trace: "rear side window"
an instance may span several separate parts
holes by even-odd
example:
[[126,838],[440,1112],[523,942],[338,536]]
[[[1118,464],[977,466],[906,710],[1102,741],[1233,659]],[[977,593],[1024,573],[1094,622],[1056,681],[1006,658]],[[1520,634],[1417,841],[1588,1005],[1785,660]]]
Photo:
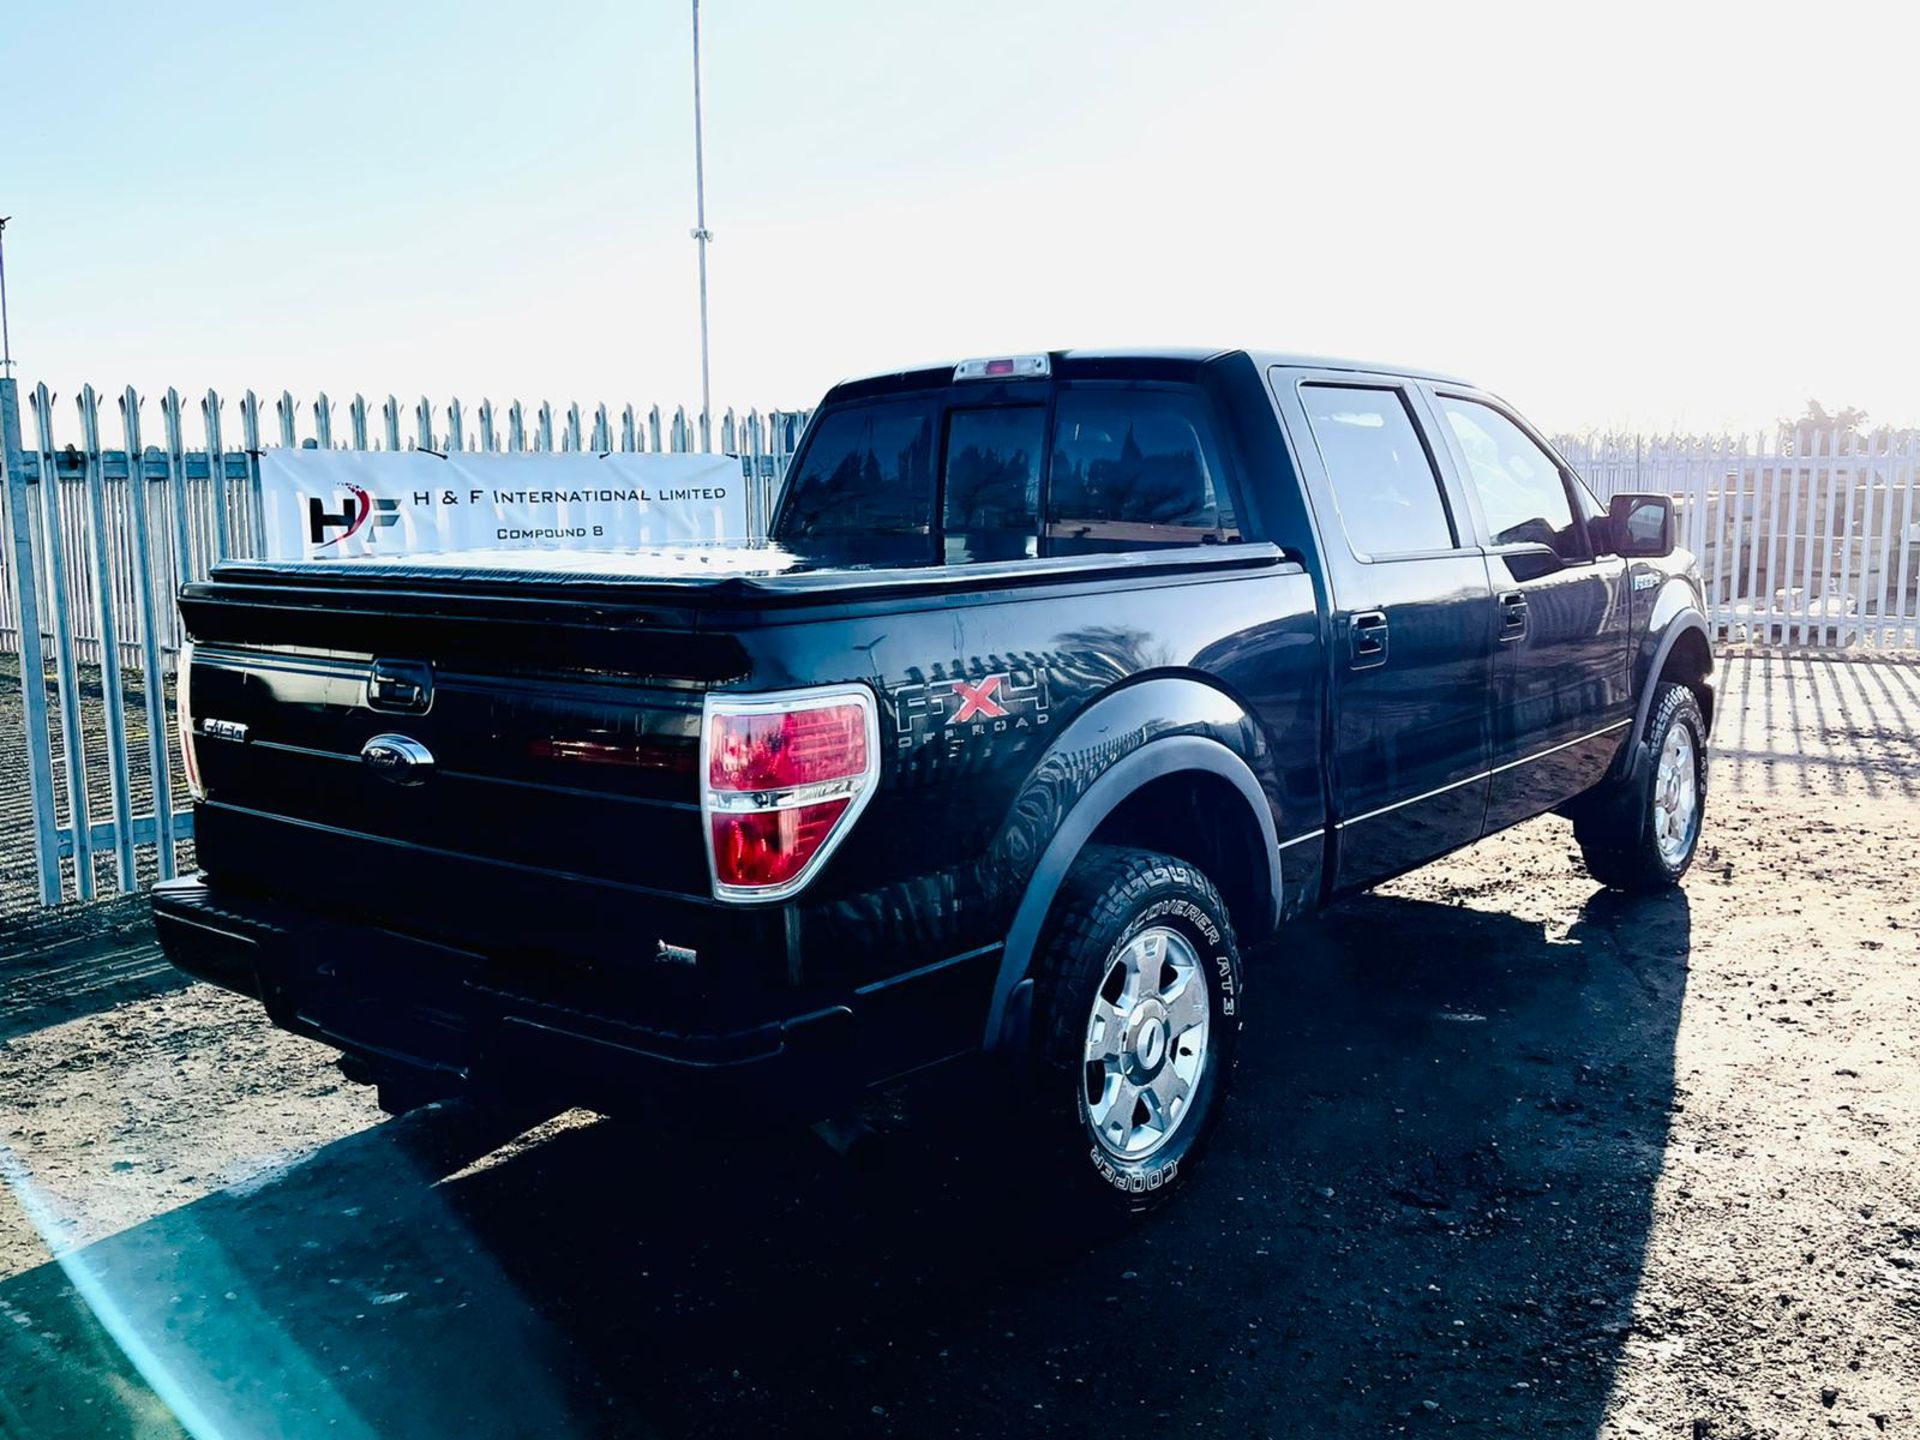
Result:
[[1058,394],[1050,478],[1047,533],[1052,554],[1066,555],[1224,542],[1239,539],[1233,506],[1206,410],[1197,393],[1172,390],[1067,387]]
[[1557,462],[1512,420],[1487,404],[1443,395],[1438,402],[1463,453],[1494,543],[1535,542],[1551,546],[1563,561],[1585,559],[1586,541],[1575,524],[1571,502]]
[[782,541],[829,564],[864,565],[923,563],[932,559],[932,512],[936,405],[923,400],[857,406],[825,415],[790,480],[777,532]]
[[945,554],[947,563],[958,563],[1032,558],[1036,553],[1041,463],[1045,446],[1046,408],[1042,405],[952,410],[949,415],[946,466],[943,479]]
[[1452,549],[1458,542],[1436,471],[1399,389],[1304,385],[1300,393],[1351,549],[1362,558]]

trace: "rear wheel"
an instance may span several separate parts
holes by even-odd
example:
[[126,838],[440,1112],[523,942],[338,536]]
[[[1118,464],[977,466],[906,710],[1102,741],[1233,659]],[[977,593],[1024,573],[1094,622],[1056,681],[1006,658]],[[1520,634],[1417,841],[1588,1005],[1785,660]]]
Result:
[[1038,964],[1031,1132],[1042,1166],[1070,1197],[1084,1197],[1116,1214],[1138,1214],[1157,1205],[1186,1180],[1220,1114],[1241,1031],[1241,963],[1224,904],[1208,877],[1183,860],[1144,850],[1091,846],[1074,865],[1053,914]]
[[1662,682],[1655,695],[1644,741],[1648,751],[1633,782],[1615,782],[1616,792],[1593,797],[1593,802],[1575,814],[1575,834],[1590,874],[1604,885],[1633,892],[1650,893],[1675,886],[1693,862],[1704,818],[1708,773],[1705,721],[1693,692],[1679,683]]

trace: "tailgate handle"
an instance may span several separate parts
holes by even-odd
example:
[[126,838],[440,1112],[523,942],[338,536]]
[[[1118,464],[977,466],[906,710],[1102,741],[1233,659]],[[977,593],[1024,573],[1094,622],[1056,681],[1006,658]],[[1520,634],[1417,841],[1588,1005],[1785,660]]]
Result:
[[431,707],[433,694],[432,666],[425,662],[401,660],[376,659],[369,674],[366,701],[369,709],[385,713],[423,714]]

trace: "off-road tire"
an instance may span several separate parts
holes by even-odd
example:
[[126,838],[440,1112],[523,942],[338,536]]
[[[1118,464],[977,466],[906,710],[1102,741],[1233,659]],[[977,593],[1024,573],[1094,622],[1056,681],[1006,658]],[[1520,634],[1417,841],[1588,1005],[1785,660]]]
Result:
[[[1589,874],[1604,886],[1634,893],[1656,893],[1677,885],[1697,854],[1707,800],[1708,760],[1706,724],[1694,693],[1684,684],[1661,681],[1655,694],[1633,779],[1605,782],[1611,789],[1594,795],[1574,813],[1574,830]],[[1655,794],[1660,758],[1670,732],[1677,726],[1687,726],[1691,734],[1697,815],[1692,841],[1677,862],[1663,854],[1655,833]]]
[[[1156,1208],[1185,1186],[1223,1109],[1237,1053],[1243,1010],[1242,961],[1224,902],[1212,882],[1188,861],[1144,850],[1091,845],[1078,858],[1058,896],[1037,956],[1031,1063],[1026,1067],[1028,1148],[1045,1183],[1058,1189],[1057,1199],[1121,1220]],[[1162,1147],[1141,1159],[1126,1159],[1112,1153],[1097,1139],[1089,1116],[1087,1042],[1094,1001],[1131,939],[1156,926],[1177,932],[1191,946],[1209,1005],[1205,1063]]]

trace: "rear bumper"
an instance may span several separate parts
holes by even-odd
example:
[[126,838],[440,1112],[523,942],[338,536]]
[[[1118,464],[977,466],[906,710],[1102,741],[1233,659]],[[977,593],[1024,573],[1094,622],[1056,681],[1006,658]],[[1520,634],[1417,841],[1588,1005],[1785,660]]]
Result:
[[345,925],[263,900],[226,894],[195,878],[162,882],[151,891],[156,930],[169,960],[188,974],[262,1001],[275,1024],[372,1063],[434,1073],[450,1086],[611,1111],[671,1111],[711,1118],[717,1111],[775,1121],[817,1118],[870,1084],[945,1055],[900,1053],[890,1039],[940,1027],[915,1026],[914,1015],[960,1003],[970,1009],[976,1036],[998,951],[973,955],[780,1018],[732,1027],[714,1015],[689,1016],[685,1026],[637,1022],[591,987],[547,986],[538,993],[480,955],[370,926]]

